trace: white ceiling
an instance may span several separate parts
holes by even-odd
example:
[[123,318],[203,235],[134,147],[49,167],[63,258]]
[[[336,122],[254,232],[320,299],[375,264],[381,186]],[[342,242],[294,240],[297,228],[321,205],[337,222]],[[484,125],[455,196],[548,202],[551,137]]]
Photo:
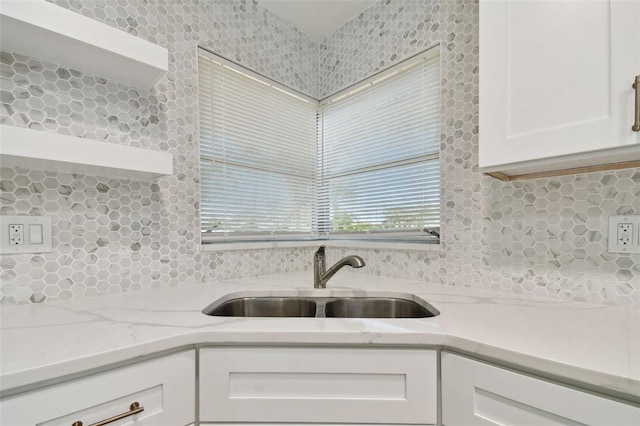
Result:
[[373,4],[378,0],[256,0],[260,5],[290,22],[300,30],[309,35],[312,39],[319,40],[329,35],[352,19],[365,9]]

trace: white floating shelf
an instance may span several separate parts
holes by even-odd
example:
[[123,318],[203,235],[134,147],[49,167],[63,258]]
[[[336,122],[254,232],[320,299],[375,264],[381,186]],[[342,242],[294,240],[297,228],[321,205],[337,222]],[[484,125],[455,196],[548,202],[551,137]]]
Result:
[[0,167],[19,167],[29,169],[98,176],[121,179],[150,180],[156,177],[173,174],[173,155],[166,152],[132,147],[46,132],[12,126],[2,125],[0,129]]
[[147,89],[151,88],[164,76],[168,69],[168,53],[167,49],[107,25],[43,0],[1,0],[0,5],[0,48],[7,50],[108,79],[140,88]]

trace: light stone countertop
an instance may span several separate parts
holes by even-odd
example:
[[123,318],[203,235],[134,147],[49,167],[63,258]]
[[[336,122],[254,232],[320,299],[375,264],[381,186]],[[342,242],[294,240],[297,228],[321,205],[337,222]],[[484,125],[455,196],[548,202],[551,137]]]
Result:
[[[34,385],[179,347],[206,344],[234,344],[405,345],[437,346],[472,355],[480,358],[627,399],[640,399],[640,310],[529,297],[469,288],[456,288],[410,280],[379,277],[342,271],[330,281],[326,290],[313,290],[311,271],[207,283],[186,283],[178,287],[38,304],[2,307],[0,329],[0,389],[5,395]],[[258,318],[214,317],[203,315],[200,310],[217,299],[242,290],[261,295],[275,292],[280,295],[362,295],[364,289],[369,293],[414,294],[430,303],[441,312],[437,317],[421,319]]]

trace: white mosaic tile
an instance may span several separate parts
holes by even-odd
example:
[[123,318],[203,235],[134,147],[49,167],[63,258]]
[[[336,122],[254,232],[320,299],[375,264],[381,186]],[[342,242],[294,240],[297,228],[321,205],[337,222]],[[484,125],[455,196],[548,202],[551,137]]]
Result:
[[175,160],[175,175],[152,182],[127,181],[114,176],[110,179],[7,168],[1,168],[0,214],[52,215],[55,248],[52,253],[2,256],[0,260],[1,295],[2,303],[40,302],[46,299],[67,298],[174,285],[193,279],[204,281],[291,271],[310,268],[311,251],[299,248],[198,254],[199,216],[199,188],[197,130],[196,46],[200,45],[303,92],[314,93],[317,76],[317,45],[292,26],[253,3],[244,1],[168,1],[62,0],[53,2],[168,48],[170,72],[152,90],[144,91],[11,52],[0,52],[0,123],[109,142],[173,152]]
[[169,48],[170,73],[151,91],[135,89],[10,52],[0,52],[0,123],[173,152],[176,174],[151,183],[5,168],[0,169],[0,213],[53,216],[55,251],[47,254],[0,257],[1,303],[23,303],[176,285],[194,279],[202,281],[310,269],[313,249],[298,248],[199,253],[197,249],[199,192],[196,108],[196,45],[200,45],[303,92],[323,97],[440,42],[443,60],[442,157],[442,243],[440,252],[327,248],[330,262],[346,254],[359,253],[368,263],[361,273],[438,281],[446,285],[485,287],[507,292],[536,294],[572,300],[640,307],[640,256],[606,253],[607,213],[640,212],[640,169],[635,169],[507,183],[477,173],[478,95],[478,3],[471,0],[384,0],[372,6],[318,45],[290,25],[251,1],[55,0],[57,4]]
[[326,96],[438,43],[441,47],[443,72],[441,177],[442,185],[442,250],[438,257],[429,253],[352,249],[329,251],[331,261],[354,251],[367,261],[367,266],[358,272],[380,275],[433,280],[446,285],[482,287],[516,293],[526,293],[572,300],[640,307],[640,255],[608,254],[606,248],[608,214],[640,212],[640,168],[519,182],[504,183],[478,173],[478,2],[469,0],[384,0],[371,7],[320,43],[320,96]]

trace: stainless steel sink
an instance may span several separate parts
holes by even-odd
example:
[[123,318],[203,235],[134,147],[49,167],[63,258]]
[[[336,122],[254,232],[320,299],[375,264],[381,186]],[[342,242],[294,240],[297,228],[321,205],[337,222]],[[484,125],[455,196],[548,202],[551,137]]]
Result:
[[298,298],[280,297],[246,297],[229,300],[217,306],[211,305],[203,310],[203,313],[213,316],[256,317],[316,317],[316,303],[312,301]]
[[214,316],[255,317],[290,317],[377,318],[425,318],[439,315],[439,311],[421,299],[413,297],[414,301],[407,298],[378,296],[368,297],[295,297],[253,296],[251,297],[240,297],[227,300],[221,299],[206,307],[202,312],[207,315]]
[[367,297],[365,298],[343,298],[328,302],[325,306],[325,317],[331,317],[354,318],[419,318],[432,317],[440,313],[436,310],[429,306],[435,313],[428,308],[410,300],[396,298],[376,297]]

